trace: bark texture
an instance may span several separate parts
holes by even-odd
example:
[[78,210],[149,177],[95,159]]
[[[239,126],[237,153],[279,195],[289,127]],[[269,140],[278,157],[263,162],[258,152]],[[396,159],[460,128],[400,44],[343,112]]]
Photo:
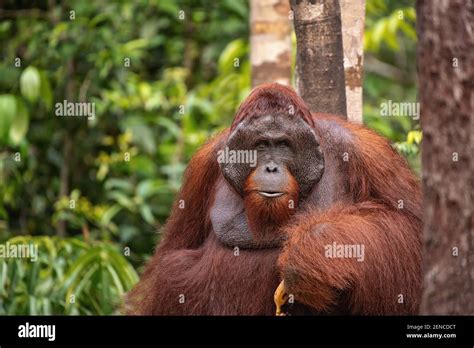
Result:
[[294,13],[294,24],[297,40],[297,74],[296,81],[298,92],[313,112],[330,113],[346,117],[346,102],[341,25],[340,5],[338,0],[291,0],[291,6]]
[[341,11],[344,60],[345,82],[345,88],[347,104],[347,117],[350,122],[363,123],[363,93],[362,89],[363,77],[363,41],[365,17],[365,0],[340,0]]
[[452,314],[474,314],[474,159],[474,4],[473,0],[446,0],[440,1],[422,0],[417,3],[417,28],[419,40],[417,61],[421,108],[421,118],[424,135],[422,148],[425,218],[424,235],[424,291],[421,308],[421,313],[441,315]]
[[250,0],[251,50],[250,56],[252,68],[252,83],[253,87],[264,83],[273,82],[277,82],[286,85],[290,85],[291,81],[291,54],[292,50],[291,39],[291,23],[289,18],[290,12],[289,0]]

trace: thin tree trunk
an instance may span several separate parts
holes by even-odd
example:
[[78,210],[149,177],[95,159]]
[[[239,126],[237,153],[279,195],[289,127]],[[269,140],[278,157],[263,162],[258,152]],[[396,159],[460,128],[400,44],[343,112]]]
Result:
[[289,86],[291,82],[291,55],[292,51],[291,36],[291,25],[289,17],[290,11],[289,0],[250,0],[250,7],[251,11],[250,15],[251,37],[250,36],[251,48],[250,56],[252,67],[252,85],[256,86],[263,83],[270,82],[278,82]]
[[343,45],[342,40],[340,6],[338,0],[291,0],[291,4],[294,15],[294,24],[297,40],[297,73],[296,82],[299,93],[313,112],[323,112],[346,116],[346,101],[343,60]]
[[[70,170],[73,146],[73,139],[70,128],[67,126],[63,128],[64,136],[64,140],[62,152],[63,162],[60,171],[60,176],[59,199],[69,195],[69,188]],[[66,86],[65,96],[68,101],[72,101],[75,93],[75,85],[74,74],[76,69],[74,60],[70,59],[67,64],[67,74],[68,78]],[[61,237],[66,237],[66,220],[60,219],[57,223],[57,235]]]
[[443,1],[419,0],[417,4],[418,58],[417,57],[421,107],[421,118],[424,135],[422,148],[425,218],[424,235],[424,290],[421,308],[422,314],[474,314],[474,158],[474,0],[449,0]]
[[340,0],[341,10],[342,28],[345,78],[345,87],[347,106],[347,117],[350,122],[363,123],[363,95],[362,91],[363,75],[363,41],[365,17],[365,0]]

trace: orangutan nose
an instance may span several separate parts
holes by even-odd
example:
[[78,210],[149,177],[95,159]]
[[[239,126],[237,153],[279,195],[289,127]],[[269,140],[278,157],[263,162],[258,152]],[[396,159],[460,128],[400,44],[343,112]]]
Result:
[[266,165],[265,171],[268,173],[277,173],[279,172],[279,168],[277,164],[273,162],[271,162],[267,164]]

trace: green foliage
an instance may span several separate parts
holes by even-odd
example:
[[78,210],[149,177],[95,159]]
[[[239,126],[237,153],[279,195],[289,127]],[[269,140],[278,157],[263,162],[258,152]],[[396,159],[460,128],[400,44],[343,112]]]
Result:
[[[66,222],[67,234],[76,235],[87,225],[93,238],[130,243],[135,256],[150,253],[155,241],[155,232],[166,220],[173,199],[179,188],[182,174],[187,162],[198,147],[230,121],[238,104],[249,89],[248,42],[248,10],[246,2],[225,1],[218,6],[202,1],[170,1],[89,3],[73,0],[48,8],[24,9],[16,15],[16,5],[10,5],[11,18],[6,18],[0,27],[0,40],[3,48],[0,66],[0,175],[3,183],[0,187],[0,236],[6,237],[11,233],[56,234],[60,224]],[[56,104],[64,100],[94,102],[96,114],[94,119],[55,116]],[[181,10],[185,12],[185,21],[178,18]]]
[[66,314],[75,315],[108,314],[116,313],[122,301],[124,294],[138,281],[138,274],[115,245],[103,242],[88,244],[76,238],[61,239],[56,237],[43,237],[20,236],[9,239],[4,245],[32,245],[38,248],[37,259],[0,258],[0,315],[37,315]]
[[408,132],[406,140],[401,142],[394,143],[394,147],[402,154],[406,157],[410,164],[413,169],[419,175],[421,175],[420,149],[422,138],[422,132],[414,130]]
[[[42,2],[34,8],[26,8],[21,4],[8,3],[0,28],[1,57],[0,64],[0,240],[19,234],[44,235],[58,234],[63,225],[67,236],[87,235],[90,239],[106,241],[90,247],[74,239],[46,241],[40,238],[35,242],[55,245],[58,250],[34,265],[16,259],[2,265],[8,268],[8,282],[14,274],[26,285],[36,268],[42,268],[31,304],[27,298],[32,294],[24,284],[19,287],[14,297],[2,297],[3,313],[57,313],[94,314],[111,313],[117,297],[137,279],[124,273],[127,267],[119,267],[120,260],[108,243],[130,247],[132,263],[141,265],[156,243],[157,231],[165,222],[180,184],[183,171],[192,154],[212,135],[229,123],[236,108],[250,88],[250,67],[248,61],[248,7],[246,2],[228,0],[214,4],[204,0],[190,1],[160,0],[129,2],[87,2],[72,0],[60,3]],[[56,102],[95,102],[94,119],[55,116]],[[65,300],[69,292],[76,292],[76,304],[67,306]],[[180,19],[180,11],[184,11],[185,19]]]
[[[192,155],[209,137],[229,125],[237,107],[250,90],[248,7],[247,1],[167,0],[91,2],[70,0],[62,2],[40,2],[32,8],[21,3],[6,2],[0,28],[0,241],[19,235],[35,235],[9,241],[36,242],[41,250],[40,261],[33,263],[15,259],[1,261],[0,313],[113,314],[121,294],[136,282],[136,275],[119,250],[130,246],[130,263],[138,267],[151,252],[180,186],[183,171]],[[364,79],[364,123],[393,141],[396,148],[406,156],[415,169],[419,169],[419,146],[421,135],[417,121],[407,117],[380,117],[380,105],[387,100],[412,103],[416,97],[415,67],[414,0],[367,0]],[[56,117],[56,104],[65,101],[95,103],[95,118]],[[63,225],[67,239],[37,236],[60,234]],[[76,236],[84,236],[97,242],[88,245]],[[66,300],[74,292],[77,301],[72,305]]]
[[367,0],[366,5],[366,26],[364,34],[364,50],[365,54],[364,71],[364,104],[363,109],[364,123],[394,142],[394,147],[407,158],[413,169],[419,173],[421,168],[420,149],[420,142],[407,141],[407,137],[414,131],[421,134],[419,121],[410,116],[381,117],[381,106],[389,100],[395,103],[416,102],[416,68],[415,64],[416,52],[416,38],[415,23],[416,17],[413,0],[392,1],[376,0]]
[[0,132],[1,138],[4,142],[8,142],[9,138],[9,133],[16,115],[17,109],[17,102],[15,96],[11,95],[0,95]]
[[387,16],[383,16],[376,19],[369,15],[377,16],[377,14],[386,12],[388,9],[385,3],[373,0],[368,2],[368,27],[364,33],[364,52],[378,52],[385,47],[393,51],[399,51],[404,43],[398,35],[404,34],[408,40],[416,41],[416,32],[414,28],[416,17],[415,9],[412,7],[400,7],[394,10]]
[[21,75],[20,80],[20,89],[22,94],[25,98],[31,102],[36,101],[40,94],[40,89],[41,81],[39,72],[34,66],[30,66],[25,69]]

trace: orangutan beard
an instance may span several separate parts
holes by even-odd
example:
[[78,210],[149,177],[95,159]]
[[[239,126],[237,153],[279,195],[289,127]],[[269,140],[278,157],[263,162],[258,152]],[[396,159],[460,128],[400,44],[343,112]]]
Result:
[[244,199],[245,209],[248,221],[249,227],[255,241],[265,243],[284,238],[280,230],[295,212],[297,207],[299,188],[297,182],[292,175],[289,175],[288,183],[282,196],[269,198],[261,195],[258,188],[250,176],[246,183],[244,190],[245,195]]

